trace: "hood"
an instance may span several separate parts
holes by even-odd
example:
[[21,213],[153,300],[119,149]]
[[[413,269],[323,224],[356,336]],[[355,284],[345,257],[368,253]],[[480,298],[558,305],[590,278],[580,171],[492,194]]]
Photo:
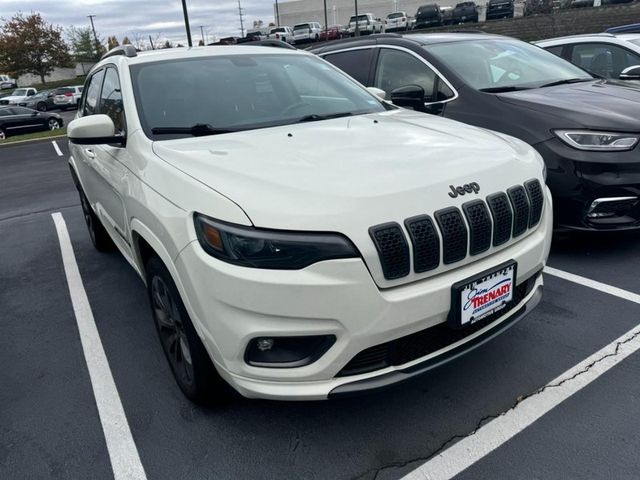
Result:
[[602,80],[595,80],[590,82],[579,83],[497,94],[499,99],[508,103],[521,106],[557,117],[555,122],[561,122],[564,117],[570,125],[557,124],[554,128],[573,128],[577,126],[582,128],[640,132],[640,89],[619,83]]
[[[403,223],[404,219],[421,214],[433,215],[434,211],[451,206],[459,207],[464,203],[508,188],[532,178],[540,178],[542,170],[540,156],[524,142],[439,117],[403,110],[395,111],[213,136],[154,142],[153,149],[159,157],[237,203],[256,226],[275,229],[341,232],[351,239],[365,257],[376,254],[368,233],[369,227],[388,222]],[[453,198],[449,196],[450,186],[462,186],[473,182],[479,183],[481,192]]]

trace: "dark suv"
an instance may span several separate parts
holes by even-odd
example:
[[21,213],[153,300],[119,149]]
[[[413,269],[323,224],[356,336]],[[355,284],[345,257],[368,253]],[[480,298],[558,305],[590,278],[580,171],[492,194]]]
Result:
[[442,14],[440,8],[437,4],[428,4],[419,7],[416,14],[416,18],[415,22],[414,29],[422,29],[442,25]]
[[487,8],[486,19],[512,18],[514,14],[514,0],[489,0]]
[[548,171],[547,182],[555,198],[554,211],[557,226],[562,228],[603,230],[640,228],[640,116],[640,89],[628,88],[618,83],[595,78],[583,70],[545,50],[521,41],[496,35],[463,33],[434,33],[403,36],[390,34],[364,40],[344,41],[313,51],[367,86],[385,90],[388,99],[397,105],[449,118],[518,138],[534,147],[544,158]]
[[476,4],[472,1],[468,1],[466,2],[458,3],[455,7],[453,11],[452,18],[452,23],[455,24],[470,22],[478,23],[478,10]]

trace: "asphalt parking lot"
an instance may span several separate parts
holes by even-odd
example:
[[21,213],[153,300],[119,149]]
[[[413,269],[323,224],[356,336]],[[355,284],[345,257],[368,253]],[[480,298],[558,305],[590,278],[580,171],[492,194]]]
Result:
[[[0,474],[0,478],[114,478],[114,472],[80,339],[52,214],[60,211],[65,222],[88,299],[140,460],[148,479],[184,478],[398,479],[421,467],[414,478],[452,478],[434,474],[438,459],[455,464],[464,456],[474,459],[455,478],[474,479],[637,478],[640,467],[640,382],[640,355],[634,350],[623,358],[624,346],[614,344],[611,353],[599,352],[640,324],[640,233],[563,236],[555,239],[549,266],[604,284],[608,293],[581,279],[546,274],[544,298],[537,310],[500,337],[458,359],[415,380],[380,393],[336,401],[299,403],[242,400],[218,410],[196,407],[183,397],[172,377],[156,336],[143,284],[119,253],[101,254],[92,248],[66,162],[66,141],[58,140],[60,157],[50,141],[0,147],[0,327]],[[557,398],[529,421],[517,416],[518,428],[509,419],[523,408],[595,373],[600,374],[565,399]],[[449,447],[470,445],[455,461],[446,459]],[[473,437],[495,446],[484,454]],[[486,427],[504,421],[505,428],[494,434]],[[615,362],[609,370],[596,371],[608,362]],[[510,428],[513,434],[496,441]],[[627,298],[611,287],[625,290]]]

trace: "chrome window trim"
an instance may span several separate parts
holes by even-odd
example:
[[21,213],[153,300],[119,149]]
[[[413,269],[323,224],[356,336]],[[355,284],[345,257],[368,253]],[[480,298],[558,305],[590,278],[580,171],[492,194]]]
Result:
[[388,48],[401,51],[408,53],[416,58],[433,71],[439,79],[445,83],[451,90],[455,94],[450,98],[442,101],[434,102],[425,102],[424,106],[444,104],[452,101],[458,98],[459,96],[458,92],[448,80],[435,66],[421,56],[406,47],[384,44],[378,44],[376,45],[359,46],[335,50],[321,54],[319,55],[323,58],[328,55],[340,53],[355,50]]

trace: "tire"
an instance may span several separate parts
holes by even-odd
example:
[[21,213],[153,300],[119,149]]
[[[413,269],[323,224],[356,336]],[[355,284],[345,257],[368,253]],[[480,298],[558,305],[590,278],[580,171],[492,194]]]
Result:
[[99,219],[93,210],[84,192],[79,187],[79,194],[85,222],[93,245],[95,249],[101,252],[109,252],[115,250],[115,245]]
[[152,314],[160,342],[177,384],[187,398],[195,403],[207,405],[226,403],[234,397],[232,388],[219,376],[206,350],[191,321],[172,278],[166,267],[158,257],[154,256],[147,262],[146,269],[148,293]]
[[47,128],[52,131],[60,128],[60,122],[54,117],[52,117],[48,119],[47,124]]
[[47,110],[47,106],[45,102],[39,102],[36,106],[36,110],[42,112],[46,112]]
[[0,128],[0,141],[2,141],[6,139],[6,134],[4,130]]

